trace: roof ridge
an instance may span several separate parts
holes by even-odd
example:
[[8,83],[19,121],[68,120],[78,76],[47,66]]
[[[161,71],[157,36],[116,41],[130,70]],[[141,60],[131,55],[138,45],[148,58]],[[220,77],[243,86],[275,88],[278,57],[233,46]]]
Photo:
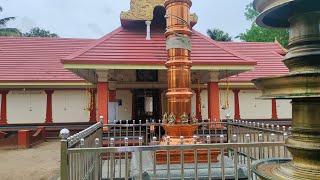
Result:
[[252,59],[235,51],[230,48],[227,47],[221,43],[214,40],[210,38],[195,30],[193,30],[194,33],[204,39],[216,46],[221,47],[219,48],[223,49],[228,52],[242,59],[242,60],[254,62],[257,62]]
[[120,27],[107,34],[99,39],[95,40],[94,42],[83,48],[68,56],[64,58],[61,59],[63,60],[71,60],[83,54],[93,48],[104,42],[106,40],[112,37],[118,33],[119,32],[123,30],[123,29],[124,28]]
[[282,54],[287,54],[288,53],[288,49],[287,49],[281,44],[280,43],[276,38],[274,43],[277,44],[284,53]]

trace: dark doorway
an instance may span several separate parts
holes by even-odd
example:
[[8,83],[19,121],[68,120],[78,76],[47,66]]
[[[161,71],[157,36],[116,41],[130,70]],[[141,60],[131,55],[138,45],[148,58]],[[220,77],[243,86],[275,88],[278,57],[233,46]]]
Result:
[[166,27],[166,21],[165,16],[166,12],[165,8],[161,6],[158,6],[154,8],[153,14],[152,27],[156,27],[161,29],[165,29]]
[[156,120],[160,119],[162,113],[161,104],[161,91],[159,90],[145,89],[136,89],[138,90],[134,90],[133,103],[133,119],[139,121],[137,120],[141,120],[144,124],[148,118],[148,120],[154,119]]

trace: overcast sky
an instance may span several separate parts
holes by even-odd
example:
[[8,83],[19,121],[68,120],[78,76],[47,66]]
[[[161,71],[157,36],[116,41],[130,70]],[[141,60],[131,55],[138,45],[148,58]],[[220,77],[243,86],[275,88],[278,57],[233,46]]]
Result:
[[[120,26],[120,21],[119,16],[121,11],[127,11],[129,8],[130,0],[0,0],[0,4],[3,8],[4,12],[0,14],[0,18],[6,16],[16,16],[17,18],[13,23],[9,23],[8,26],[18,28],[24,32],[29,30],[33,27],[38,27],[46,29],[58,34],[61,37],[84,38],[98,38]],[[254,0],[193,0],[193,6],[191,10],[199,16],[199,20],[197,25],[193,28],[205,34],[208,28],[218,28],[232,35],[233,37],[249,28],[251,23],[245,19],[244,14],[245,6]]]

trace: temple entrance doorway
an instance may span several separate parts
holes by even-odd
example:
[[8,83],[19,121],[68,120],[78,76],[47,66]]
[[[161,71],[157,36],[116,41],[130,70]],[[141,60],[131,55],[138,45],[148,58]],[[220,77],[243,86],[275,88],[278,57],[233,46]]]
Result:
[[147,119],[150,120],[154,119],[155,120],[159,120],[161,117],[162,111],[161,106],[161,91],[157,89],[137,89],[132,93],[134,93],[133,98],[133,118],[137,121],[142,119],[142,123],[145,123]]

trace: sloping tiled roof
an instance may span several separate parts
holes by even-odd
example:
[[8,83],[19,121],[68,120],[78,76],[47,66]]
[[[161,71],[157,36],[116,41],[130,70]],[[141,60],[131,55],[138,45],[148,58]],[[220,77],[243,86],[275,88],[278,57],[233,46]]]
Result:
[[[78,60],[82,61],[93,60],[99,63],[108,55],[109,63],[125,63],[128,61],[137,60],[138,62],[159,63],[163,64],[166,59],[165,40],[163,36],[163,32],[153,32],[151,41],[146,41],[144,32],[129,32],[120,28],[98,40],[62,38],[28,38],[0,37],[0,82],[80,82],[84,80],[65,69],[61,63],[61,59],[68,57],[69,60],[78,62]],[[288,69],[283,65],[282,61],[284,57],[278,54],[286,54],[276,43],[247,43],[233,42],[219,43],[211,40],[198,32],[194,31],[194,35],[192,39],[193,48],[192,57],[194,64],[199,63],[208,63],[229,64],[232,62],[245,62],[250,58],[259,63],[254,70],[240,74],[238,77],[231,77],[229,81],[240,82],[247,82],[254,78],[276,75],[288,74]],[[116,43],[120,40],[125,40],[125,43]],[[139,42],[139,44],[134,43]]]
[[64,69],[61,63],[61,58],[65,57],[88,45],[93,40],[83,39],[52,38],[30,38],[0,37],[0,82],[67,82],[72,82],[83,81],[82,79],[66,69]]
[[[151,30],[151,40],[146,40],[146,34],[145,30],[126,30],[121,27],[110,33],[83,49],[62,60],[62,63],[71,64],[163,64],[163,66],[167,59],[166,45],[166,41],[163,30]],[[196,31],[194,31],[191,41],[192,43],[192,50],[191,59],[194,65],[255,65],[256,62],[247,57],[244,56],[207,37]]]
[[284,60],[284,55],[286,54],[281,47],[277,43],[267,42],[222,42],[222,44],[232,49],[238,53],[240,53],[250,58],[256,60],[257,64],[253,70],[242,73],[237,76],[233,76],[229,78],[229,81],[234,82],[248,82],[256,78],[275,76],[288,74],[288,68],[283,64],[282,60]]

